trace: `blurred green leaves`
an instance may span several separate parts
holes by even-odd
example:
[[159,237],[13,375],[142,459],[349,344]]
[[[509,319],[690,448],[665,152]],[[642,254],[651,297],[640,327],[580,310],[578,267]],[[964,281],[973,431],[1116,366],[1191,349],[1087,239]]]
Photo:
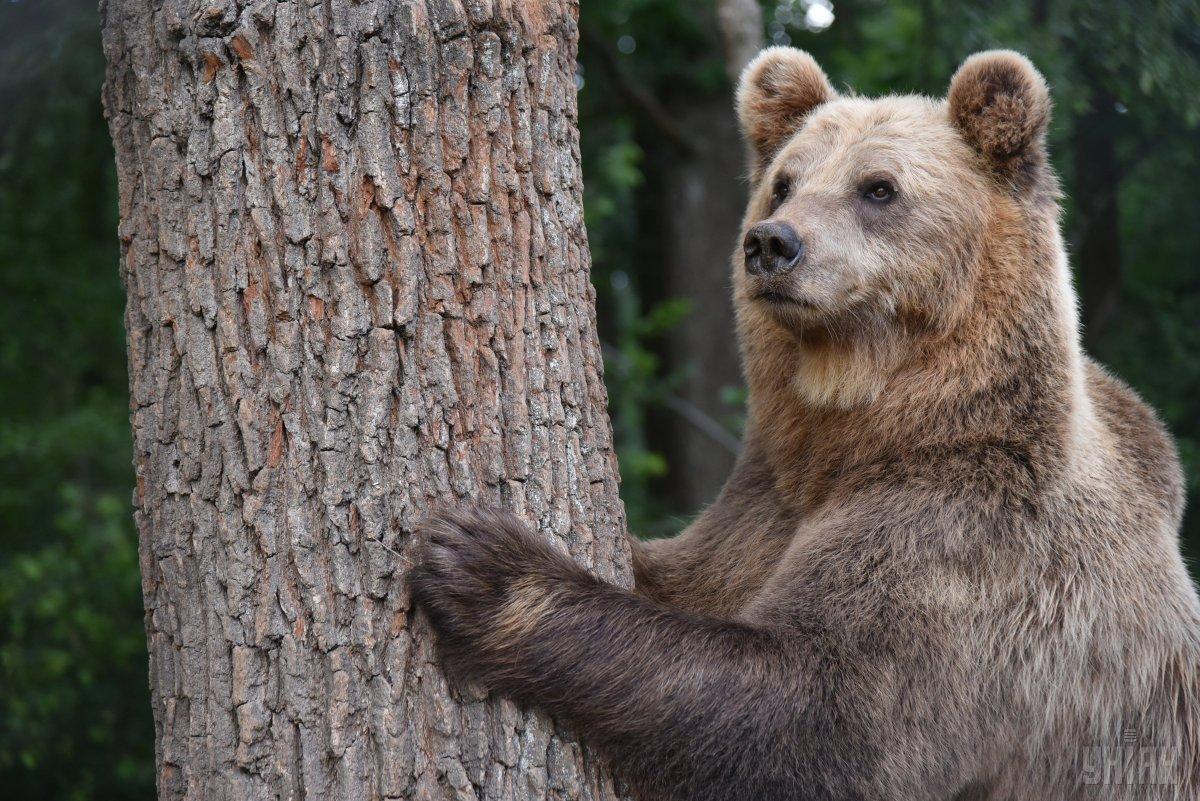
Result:
[[153,743],[136,542],[129,504],[133,481],[121,313],[125,299],[117,270],[116,199],[112,153],[98,98],[104,70],[94,3],[84,0],[46,0],[0,6],[0,294],[0,448],[0,784],[9,798],[102,799],[153,797]]
[[0,624],[5,636],[0,645],[0,667],[6,682],[0,714],[6,722],[0,766],[6,788],[26,790],[19,797],[96,798],[150,796],[153,787],[152,732],[149,726],[145,642],[141,627],[136,544],[130,533],[128,498],[89,492],[73,484],[65,484],[58,497],[60,511],[52,522],[54,537],[38,548],[19,553],[0,566]]
[[658,303],[642,313],[640,298],[624,272],[616,271],[609,277],[611,300],[615,307],[615,343],[604,342],[605,380],[610,396],[609,410],[613,424],[622,482],[622,493],[630,528],[641,536],[659,536],[674,533],[678,528],[678,520],[654,490],[653,480],[665,476],[669,468],[666,458],[649,445],[647,434],[651,422],[649,411],[666,407],[668,397],[680,380],[684,367],[664,368],[653,344],[690,312],[688,303],[677,299]]

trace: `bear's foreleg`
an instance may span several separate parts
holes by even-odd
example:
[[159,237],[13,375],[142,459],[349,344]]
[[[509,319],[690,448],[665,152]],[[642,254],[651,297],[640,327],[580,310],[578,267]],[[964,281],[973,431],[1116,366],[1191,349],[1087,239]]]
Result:
[[539,539],[512,515],[477,510],[440,516],[428,524],[425,560],[411,577],[414,596],[433,622],[449,669],[573,723],[582,736],[607,751],[615,768],[648,795],[682,799],[881,799],[894,797],[881,780],[889,758],[872,700],[886,674],[857,654],[844,653],[832,632],[794,629],[774,631],[672,609],[597,580]]

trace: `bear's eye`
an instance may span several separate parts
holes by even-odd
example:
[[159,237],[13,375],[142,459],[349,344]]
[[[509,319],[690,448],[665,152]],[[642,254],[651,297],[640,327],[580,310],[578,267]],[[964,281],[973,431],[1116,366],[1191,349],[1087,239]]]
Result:
[[775,211],[787,198],[790,190],[789,182],[783,179],[777,179],[773,186],[770,204],[771,212]]
[[890,201],[894,198],[896,191],[892,184],[885,180],[879,180],[870,183],[864,193],[864,198],[875,203],[886,203]]

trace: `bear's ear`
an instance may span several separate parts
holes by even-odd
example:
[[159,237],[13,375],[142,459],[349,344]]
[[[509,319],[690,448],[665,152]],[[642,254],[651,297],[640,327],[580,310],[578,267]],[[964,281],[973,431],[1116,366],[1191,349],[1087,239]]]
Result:
[[804,119],[813,109],[837,96],[821,68],[808,53],[794,48],[777,46],[764,49],[742,72],[737,91],[737,108],[740,125],[750,149],[755,173],[759,171],[798,128]]
[[950,119],[967,141],[985,157],[1001,175],[1014,180],[1028,175],[1045,161],[1044,137],[1050,116],[1051,100],[1045,80],[1027,58],[1013,51],[997,50],[978,53],[966,59],[952,78],[948,96]]

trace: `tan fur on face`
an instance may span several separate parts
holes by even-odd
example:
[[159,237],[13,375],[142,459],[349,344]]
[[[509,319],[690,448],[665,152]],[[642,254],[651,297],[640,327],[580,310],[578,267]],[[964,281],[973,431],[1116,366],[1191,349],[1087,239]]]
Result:
[[[765,169],[748,208],[745,228],[767,219],[784,222],[798,232],[808,250],[804,263],[785,279],[788,291],[812,304],[809,309],[781,311],[754,300],[762,281],[746,274],[739,253],[733,259],[733,280],[743,342],[759,341],[766,333],[789,340],[795,357],[787,368],[788,385],[806,402],[846,407],[874,400],[911,350],[913,335],[944,336],[960,320],[978,264],[978,247],[992,201],[989,184],[979,173],[977,158],[947,117],[945,104],[921,98],[893,97],[876,100],[837,98],[816,109]],[[864,209],[859,195],[863,183],[876,176],[888,178],[900,190],[896,203],[887,210]],[[791,182],[791,195],[775,212],[769,206],[772,186],[783,178]],[[759,371],[753,345],[746,348],[746,362],[752,386]],[[781,365],[773,359],[766,369],[772,382]]]

